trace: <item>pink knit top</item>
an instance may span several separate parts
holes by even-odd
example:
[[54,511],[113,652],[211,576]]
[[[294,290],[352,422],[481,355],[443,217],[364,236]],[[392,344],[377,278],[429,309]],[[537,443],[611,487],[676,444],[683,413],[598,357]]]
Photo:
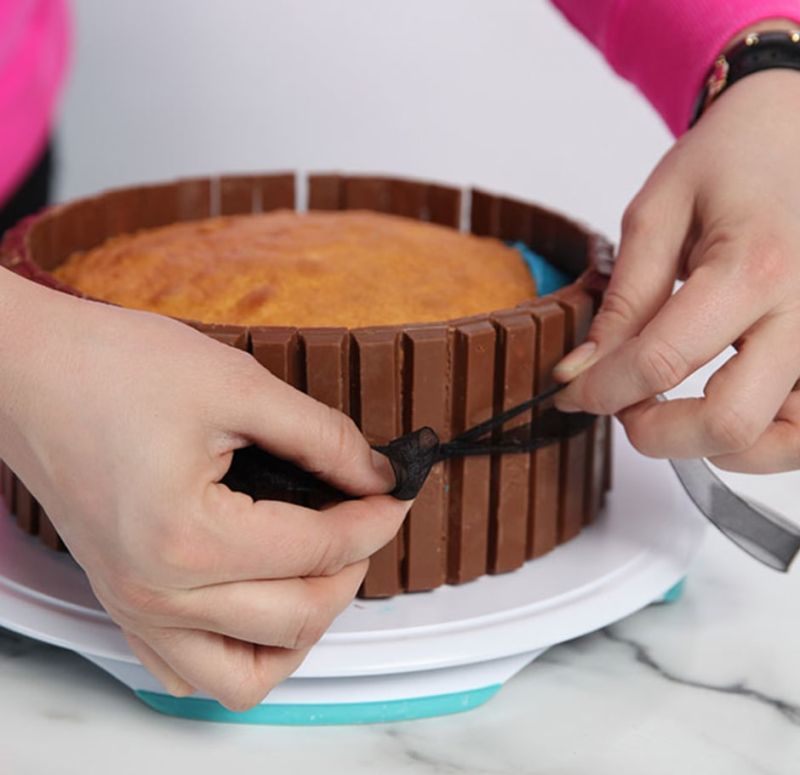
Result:
[[578,30],[597,46],[617,72],[638,87],[664,119],[674,134],[679,135],[687,129],[693,107],[702,87],[705,75],[727,42],[747,27],[763,20],[785,18],[800,23],[800,0],[552,0]]
[[67,11],[64,0],[0,0],[0,204],[4,201],[20,183],[43,148],[50,131],[59,92],[67,64],[69,29]]
[[[745,27],[768,18],[788,18],[800,22],[800,0],[552,0],[565,16],[600,49],[614,69],[643,92],[677,136],[685,130],[704,76],[725,43]],[[24,178],[49,136],[68,58],[69,26],[65,0],[0,0],[0,205]]]

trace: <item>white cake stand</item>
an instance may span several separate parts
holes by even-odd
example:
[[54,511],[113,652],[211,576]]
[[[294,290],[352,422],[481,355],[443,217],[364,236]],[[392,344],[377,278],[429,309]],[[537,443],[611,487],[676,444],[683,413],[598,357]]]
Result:
[[0,514],[0,625],[27,636],[74,651],[103,668],[133,690],[144,702],[163,713],[199,719],[245,723],[292,724],[365,723],[432,716],[470,709],[490,699],[506,681],[551,646],[604,627],[656,601],[676,598],[690,562],[700,543],[706,527],[666,463],[638,456],[615,426],[614,488],[598,521],[570,543],[512,573],[480,579],[464,585],[381,600],[356,600],[337,620],[294,675],[272,691],[264,703],[245,713],[231,713],[205,695],[176,700],[136,661],[120,631],[98,604],[82,571],[70,557],[43,550],[36,539],[21,532],[6,514]]

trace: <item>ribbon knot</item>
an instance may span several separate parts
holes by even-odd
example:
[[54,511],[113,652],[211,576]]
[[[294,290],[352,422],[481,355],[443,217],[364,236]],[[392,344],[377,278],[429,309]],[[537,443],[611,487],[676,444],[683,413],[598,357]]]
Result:
[[[442,442],[432,428],[424,427],[375,448],[390,460],[397,481],[391,495],[402,500],[411,500],[417,496],[434,465],[448,459],[468,456],[528,453],[579,434],[590,427],[597,417],[587,413],[563,413],[552,407],[539,412],[529,423],[501,430],[508,421],[534,409],[565,386],[555,385],[527,401],[466,430],[447,442]],[[800,550],[800,528],[766,507],[753,504],[732,492],[716,475],[704,460],[669,460],[687,494],[706,518],[739,547],[762,563],[785,573]],[[221,481],[232,490],[246,493],[255,500],[285,500],[309,495],[323,501],[341,500],[350,497],[318,479],[312,474],[255,446],[235,450],[230,470]]]

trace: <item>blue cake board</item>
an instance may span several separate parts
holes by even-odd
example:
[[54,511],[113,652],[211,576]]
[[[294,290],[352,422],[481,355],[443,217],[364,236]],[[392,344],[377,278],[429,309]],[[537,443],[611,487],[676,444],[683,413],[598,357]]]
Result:
[[[263,704],[243,712],[230,711],[214,700],[193,697],[181,698],[150,691],[135,691],[136,696],[151,708],[163,714],[192,720],[255,725],[287,725],[302,726],[383,723],[418,719],[464,712],[484,704],[503,687],[499,683],[466,691],[396,700],[372,702],[306,704]],[[681,579],[660,598],[656,603],[673,603],[680,599],[685,589],[685,579]]]

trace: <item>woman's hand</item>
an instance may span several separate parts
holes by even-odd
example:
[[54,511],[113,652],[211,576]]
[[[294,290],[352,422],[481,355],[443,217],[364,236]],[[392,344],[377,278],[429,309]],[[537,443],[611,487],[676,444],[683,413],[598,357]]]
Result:
[[[388,460],[373,452],[350,419],[282,383],[248,356],[167,318],[75,299],[40,287],[0,270],[0,317],[5,326],[0,345],[5,360],[0,382],[0,452],[41,502],[77,561],[85,570],[99,600],[124,631],[134,652],[175,696],[202,690],[236,711],[253,706],[300,665],[307,652],[353,598],[367,570],[367,558],[396,534],[410,505],[384,495],[395,483]],[[220,484],[235,449],[253,442],[315,473],[340,489],[364,498],[341,503],[321,512],[280,502],[257,502]]]
[[[694,128],[683,136],[661,162],[625,214],[618,258],[606,296],[585,343],[558,366],[556,377],[572,383],[555,400],[560,409],[619,415],[634,446],[649,456],[682,458],[706,456],[722,468],[750,472],[768,472],[800,468],[800,394],[792,392],[800,371],[800,73],[774,69],[749,76],[720,96]],[[708,380],[704,397],[658,402],[653,396],[674,387],[733,343],[738,352]],[[676,277],[686,282],[670,297]]]

